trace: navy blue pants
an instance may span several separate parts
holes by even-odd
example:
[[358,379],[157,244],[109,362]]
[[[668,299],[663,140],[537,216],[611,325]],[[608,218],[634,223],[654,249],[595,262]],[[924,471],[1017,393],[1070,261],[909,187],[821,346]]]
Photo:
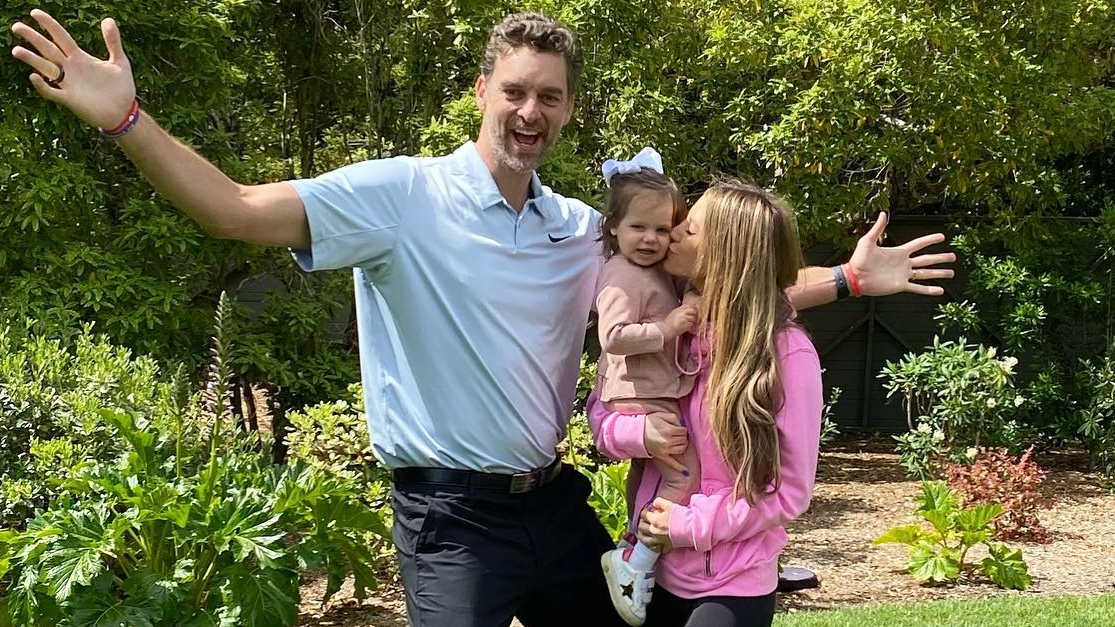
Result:
[[403,581],[410,624],[416,627],[506,627],[515,616],[527,627],[625,627],[611,605],[599,561],[600,555],[615,545],[587,502],[591,487],[584,476],[567,465],[551,483],[529,493],[515,494],[425,483],[396,484],[391,495],[395,518],[393,532]]
[[775,593],[759,597],[745,597],[713,596],[694,599],[685,599],[672,594],[657,585],[647,609],[647,619],[643,627],[770,627],[775,613]]

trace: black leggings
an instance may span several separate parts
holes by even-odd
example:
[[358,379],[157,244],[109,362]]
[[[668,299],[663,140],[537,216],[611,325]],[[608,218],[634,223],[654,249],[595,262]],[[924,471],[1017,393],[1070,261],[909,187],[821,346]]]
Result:
[[690,599],[681,598],[666,591],[661,586],[656,586],[653,593],[652,600],[647,609],[646,627],[771,627],[775,610],[775,592],[759,597],[712,596]]

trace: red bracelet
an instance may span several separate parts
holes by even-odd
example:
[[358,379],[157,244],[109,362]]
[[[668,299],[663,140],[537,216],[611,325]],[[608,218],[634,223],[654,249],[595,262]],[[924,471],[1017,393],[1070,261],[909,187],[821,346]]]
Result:
[[857,298],[861,297],[862,293],[858,278],[853,271],[850,263],[842,264],[842,268],[848,281],[849,287],[852,295]]
[[139,105],[138,98],[134,98],[127,115],[123,121],[113,129],[109,130],[102,128],[98,128],[101,134],[110,138],[117,138],[121,137],[130,131],[138,121],[139,117]]

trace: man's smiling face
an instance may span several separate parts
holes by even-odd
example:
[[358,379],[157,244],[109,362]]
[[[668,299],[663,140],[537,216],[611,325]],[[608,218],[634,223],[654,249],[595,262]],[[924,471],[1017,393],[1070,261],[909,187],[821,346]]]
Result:
[[483,114],[480,145],[486,144],[496,164],[514,172],[525,173],[536,169],[542,163],[557,140],[563,127],[571,119],[574,99],[569,91],[566,62],[560,54],[537,51],[526,46],[511,49],[499,56],[489,76],[479,76],[476,87],[476,100]]

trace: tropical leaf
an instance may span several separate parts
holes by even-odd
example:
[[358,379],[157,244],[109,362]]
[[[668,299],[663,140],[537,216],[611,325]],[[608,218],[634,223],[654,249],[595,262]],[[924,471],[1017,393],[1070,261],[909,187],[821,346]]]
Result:
[[942,537],[947,537],[953,525],[954,516],[952,511],[948,510],[943,510],[935,509],[921,512],[922,516],[927,520]]
[[161,617],[161,610],[158,605],[150,600],[136,599],[119,599],[113,594],[110,585],[87,587],[76,592],[68,605],[73,627],[153,627]]
[[222,575],[227,578],[228,583],[224,601],[229,610],[238,612],[239,625],[243,627],[283,627],[294,625],[297,619],[298,581],[297,573],[293,570],[283,569],[258,568],[250,571],[242,565],[236,564],[222,570]]
[[918,524],[909,524],[911,525],[898,526],[892,527],[883,534],[873,540],[872,544],[896,543],[910,545],[915,545],[927,536],[924,529]]
[[121,586],[127,598],[139,601],[146,601],[153,607],[158,608],[159,615],[165,618],[168,613],[177,613],[181,605],[186,593],[184,586],[177,581],[161,576],[147,567],[141,567],[130,574]]
[[922,493],[918,497],[919,506],[918,512],[923,514],[932,511],[938,511],[946,514],[955,511],[959,503],[954,491],[948,487],[944,481],[926,481],[921,484]]
[[935,547],[927,543],[923,542],[911,550],[909,566],[909,571],[916,579],[924,581],[943,582],[959,576],[959,561],[953,556],[942,551],[938,552]]
[[1012,549],[1005,545],[997,543],[988,544],[989,556],[981,562],[980,570],[999,586],[1010,589],[1025,590],[1031,585],[1032,581],[1020,549]]
[[977,532],[987,529],[991,522],[1001,514],[1003,510],[1002,506],[997,503],[987,503],[963,509],[958,515],[956,521],[958,527],[961,531],[968,532]]

